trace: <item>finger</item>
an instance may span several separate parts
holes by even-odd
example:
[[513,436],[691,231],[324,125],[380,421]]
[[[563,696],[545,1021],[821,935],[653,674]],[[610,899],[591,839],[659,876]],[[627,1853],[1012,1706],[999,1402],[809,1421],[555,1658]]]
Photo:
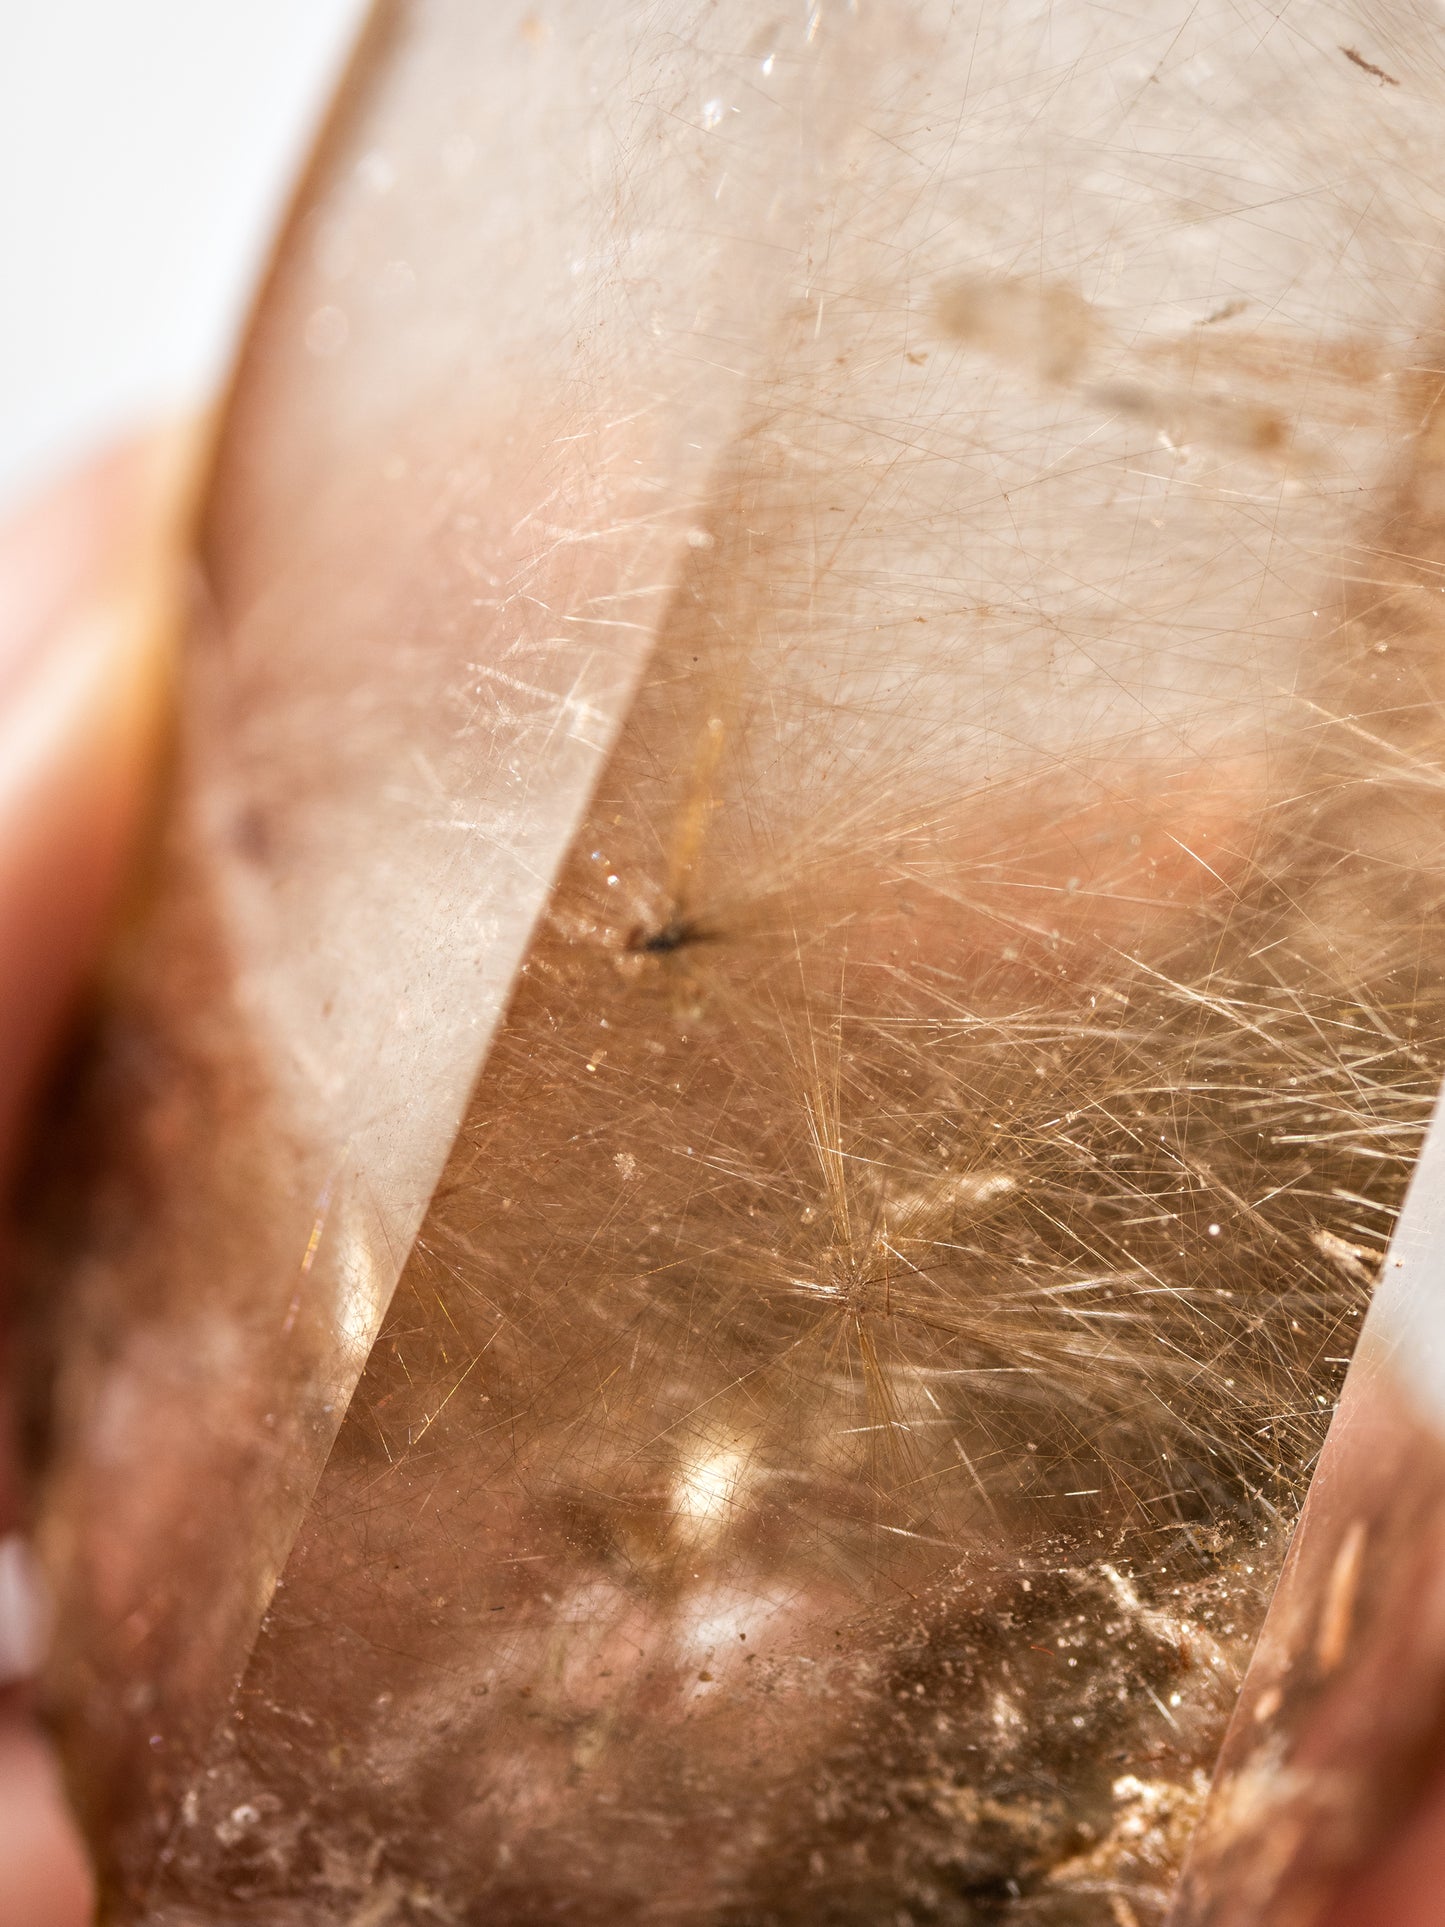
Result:
[[94,1901],[92,1880],[64,1803],[55,1764],[39,1735],[16,1719],[0,1727],[0,1918],[22,1927],[79,1927],[91,1918]]
[[[194,437],[172,433],[129,444],[53,490],[0,532],[0,1174],[8,1168],[25,1110],[69,1007],[102,939],[144,811],[161,728],[169,647],[182,577],[182,540]],[[51,1754],[11,1687],[0,1693],[0,1921],[18,1927],[81,1927],[94,1913],[93,1881]],[[0,1533],[14,1521],[11,1469],[0,1458]]]
[[181,575],[181,543],[194,438],[174,433],[131,443],[51,491],[0,534],[0,1167],[13,1151],[17,1123],[115,902],[125,859],[139,824],[157,739]]

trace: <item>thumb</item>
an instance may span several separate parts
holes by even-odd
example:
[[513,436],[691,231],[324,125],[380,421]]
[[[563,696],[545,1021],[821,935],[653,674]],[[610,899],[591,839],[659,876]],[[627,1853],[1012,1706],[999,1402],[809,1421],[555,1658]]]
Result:
[[182,570],[182,533],[193,438],[174,433],[128,444],[49,492],[0,532],[0,1169],[8,1165],[20,1117],[109,916],[144,804],[154,756]]
[[[157,756],[173,635],[183,579],[184,539],[196,437],[173,433],[128,444],[52,490],[0,530],[0,1184],[8,1175],[27,1108],[63,1022],[103,937],[143,815]],[[28,1636],[23,1626],[0,1624],[0,1922],[20,1927],[82,1927],[94,1910],[92,1879],[47,1747],[23,1715],[12,1679]],[[12,1469],[0,1435],[0,1536],[13,1524],[16,1508]],[[4,1340],[4,1301],[0,1292],[0,1351]],[[0,1586],[0,1616],[6,1611],[7,1589]]]

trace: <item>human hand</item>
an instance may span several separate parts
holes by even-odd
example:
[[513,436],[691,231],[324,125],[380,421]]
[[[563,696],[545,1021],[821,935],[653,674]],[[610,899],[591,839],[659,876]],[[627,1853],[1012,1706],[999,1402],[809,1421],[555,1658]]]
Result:
[[[179,546],[176,540],[189,440],[165,433],[129,443],[53,486],[0,532],[0,1167],[12,1170],[24,1122],[54,1043],[112,919],[155,771]],[[26,1707],[23,1677],[34,1654],[22,1599],[0,1595],[0,1919],[9,1927],[78,1927],[92,1916],[93,1882],[54,1762]],[[0,1456],[0,1531],[14,1529],[21,1506],[9,1453]],[[22,1570],[21,1542],[10,1540],[6,1570]]]

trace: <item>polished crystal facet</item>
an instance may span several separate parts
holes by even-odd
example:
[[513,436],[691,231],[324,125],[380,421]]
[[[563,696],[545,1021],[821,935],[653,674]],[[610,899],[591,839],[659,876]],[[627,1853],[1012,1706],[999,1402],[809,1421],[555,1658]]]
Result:
[[[1436,264],[1445,206],[1438,72],[1422,16],[1326,6],[983,7],[497,6],[386,7],[291,226],[232,399],[209,510],[178,787],[153,906],[130,945],[36,1242],[65,1283],[41,1523],[61,1610],[51,1692],[121,1923],[518,1923],[1158,1925],[1170,1904],[1445,1063],[1441,920],[1442,465]],[[1305,1927],[1390,1816],[1358,1797],[1349,1848],[1313,1862],[1301,1844],[1324,1810],[1299,1776],[1349,1656],[1416,1540],[1378,1495],[1307,1535],[1237,1719],[1176,1919]],[[1373,1728],[1395,1806],[1408,1804],[1438,1668],[1421,1661],[1411,1708]],[[1433,1545],[1433,1406],[1380,1395],[1418,1482],[1419,1547]]]

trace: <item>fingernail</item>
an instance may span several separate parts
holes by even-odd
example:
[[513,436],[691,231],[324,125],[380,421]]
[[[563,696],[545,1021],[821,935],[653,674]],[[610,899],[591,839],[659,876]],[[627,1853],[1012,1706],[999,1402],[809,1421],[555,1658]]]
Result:
[[178,612],[201,440],[194,427],[177,427],[125,445],[44,493],[0,531],[0,839],[13,834],[18,826],[6,820],[70,741],[81,733],[121,741],[151,718]]
[[50,1614],[48,1597],[40,1571],[29,1545],[19,1533],[13,1533],[0,1538],[0,1689],[26,1681],[38,1672],[48,1644]]
[[36,659],[54,653],[65,634],[86,611],[114,616],[137,612],[177,549],[192,505],[200,437],[192,425],[172,427],[115,449],[42,491],[0,527],[0,715],[7,708]]

